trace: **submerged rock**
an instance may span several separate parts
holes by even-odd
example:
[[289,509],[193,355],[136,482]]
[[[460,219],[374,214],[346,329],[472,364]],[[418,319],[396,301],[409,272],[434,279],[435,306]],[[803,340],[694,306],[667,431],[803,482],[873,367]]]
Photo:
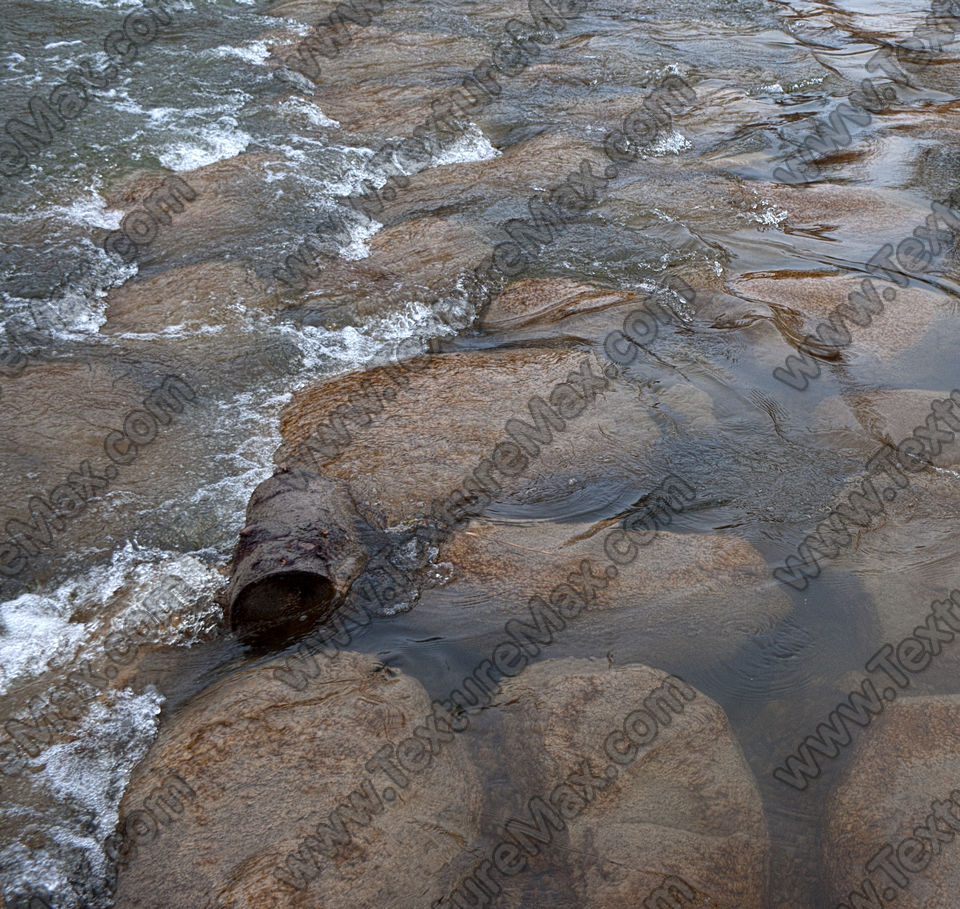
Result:
[[[936,390],[914,389],[884,389],[828,398],[816,408],[813,430],[822,440],[834,447],[856,452],[869,460],[883,445],[892,446],[891,456],[903,441],[912,437],[916,428],[921,435],[931,432],[931,425],[926,422],[934,416],[932,409],[934,402],[940,402],[950,416],[952,407],[957,406],[951,418],[960,424],[960,402],[951,405],[950,389]],[[934,420],[937,424],[937,434],[926,444],[916,440],[916,457],[939,468],[954,468],[960,464],[960,441],[941,434],[949,428],[942,420]],[[883,481],[890,482],[884,474]]]
[[[488,875],[506,891],[495,904],[510,907],[549,905],[558,909],[633,909],[641,905],[657,905],[658,890],[665,904],[676,905],[660,888],[675,887],[683,905],[728,906],[756,909],[766,906],[766,868],[769,846],[759,791],[721,708],[701,693],[661,671],[635,664],[610,668],[604,660],[550,660],[505,683],[478,741],[485,766],[498,768],[500,777],[491,787],[483,824],[487,845],[462,859],[461,894],[470,888],[469,876],[481,863],[469,857],[487,857],[498,840],[519,843],[529,865],[510,877],[488,868]],[[517,823],[530,822],[536,798],[549,820],[541,821],[550,842],[540,845]]]
[[98,362],[29,362],[18,377],[4,381],[3,406],[0,410],[0,474],[9,493],[0,507],[0,578],[14,585],[56,576],[63,562],[81,552],[91,561],[98,554],[151,531],[150,519],[129,504],[156,501],[172,495],[182,478],[168,473],[172,450],[177,450],[183,465],[194,463],[190,443],[198,402],[197,390],[183,377],[143,364],[110,363],[105,357]]
[[[166,215],[161,214],[156,217],[156,234],[149,243],[140,245],[136,257],[140,274],[176,264],[190,264],[207,260],[246,259],[250,254],[250,242],[262,224],[260,214],[263,209],[276,203],[276,196],[269,179],[272,168],[283,167],[283,157],[265,152],[251,152],[238,155],[171,176],[165,172],[137,171],[118,180],[104,192],[108,205],[129,214],[144,208],[147,199],[164,184],[176,186],[178,202]],[[222,229],[225,224],[231,225],[230,231]]]
[[465,279],[487,254],[487,246],[475,230],[455,221],[426,217],[381,230],[369,243],[370,255],[356,261],[303,254],[317,263],[303,276],[303,286],[298,292],[303,294],[302,318],[305,324],[318,324],[328,328],[367,322],[376,319],[405,321],[421,300],[427,302],[437,315],[455,322],[468,320],[467,302],[462,286]]
[[954,697],[918,697],[887,704],[882,715],[874,718],[870,727],[857,735],[854,754],[843,780],[831,791],[824,823],[822,850],[827,906],[844,901],[854,904],[851,893],[862,894],[861,905],[886,903],[896,898],[897,905],[915,909],[952,905],[960,879],[955,838],[960,826],[960,734],[960,702]]
[[147,280],[131,281],[108,292],[106,319],[100,333],[115,335],[126,333],[159,333],[172,328],[185,329],[196,332],[203,326],[220,327],[227,329],[241,327],[248,312],[259,314],[273,310],[279,301],[250,271],[234,263],[209,261],[193,265],[167,270]]
[[[901,353],[916,345],[946,311],[943,295],[925,288],[899,288],[893,303],[880,296],[887,285],[880,281],[871,282],[869,295],[864,295],[863,277],[831,275],[813,275],[798,277],[794,272],[772,277],[741,279],[733,287],[747,299],[766,303],[773,312],[775,322],[789,344],[802,343],[824,357],[848,359],[869,356],[878,362]],[[855,311],[848,299],[852,295],[857,306]]]
[[[647,498],[670,472],[657,455],[662,435],[654,416],[705,434],[715,425],[709,394],[696,388],[666,387],[662,402],[638,384],[609,373],[598,356],[574,350],[522,349],[429,356],[315,385],[299,392],[284,413],[277,462],[287,477],[321,475],[343,494],[302,504],[292,488],[283,494],[313,530],[292,530],[268,560],[284,560],[264,572],[234,561],[234,597],[256,579],[317,560],[315,551],[305,556],[301,547],[314,544],[320,527],[346,540],[359,522],[383,534],[416,532],[433,546],[436,563],[452,565],[449,584],[425,594],[413,620],[441,627],[484,634],[488,625],[521,613],[530,595],[545,595],[586,559],[617,577],[606,602],[597,604],[576,639],[577,647],[614,648],[620,660],[654,660],[672,667],[690,659],[689,637],[700,638],[715,660],[732,660],[743,643],[785,616],[791,607],[756,550],[735,536],[665,533],[637,553],[629,565],[606,552],[608,535],[631,514],[643,523]],[[591,296],[578,287],[562,285],[577,312],[604,308],[609,295]],[[244,544],[244,560],[263,558],[266,538],[257,531]],[[666,513],[643,525],[637,539],[649,543],[650,531],[669,525]],[[509,304],[501,297],[492,313],[510,321]],[[524,302],[534,301],[534,319],[539,317],[538,295],[517,289]],[[697,492],[686,486],[687,504]],[[243,625],[243,606],[234,615]],[[270,506],[277,516],[288,509]]]
[[[503,623],[515,619],[530,622],[527,604],[535,597],[553,605],[553,612],[568,617],[568,625],[561,618],[553,648],[574,653],[605,653],[615,662],[649,661],[680,671],[733,660],[744,643],[770,629],[790,612],[790,601],[769,575],[765,562],[752,546],[733,536],[661,532],[620,533],[615,521],[580,522],[523,520],[519,509],[512,521],[474,520],[440,546],[437,563],[449,565],[450,578],[443,586],[424,592],[411,620],[426,627],[448,627],[451,638],[483,639],[504,638]],[[568,582],[578,593],[578,609],[563,607],[555,592]],[[589,592],[584,579],[589,575],[596,588]],[[652,527],[665,517],[649,521]]]
[[[851,606],[862,600],[863,610],[857,609],[857,621],[851,625],[859,632],[857,644],[844,651],[853,688],[859,688],[859,680],[865,676],[874,680],[879,688],[883,687],[875,674],[865,672],[865,664],[884,647],[897,648],[901,642],[934,625],[938,630],[938,640],[922,671],[908,675],[911,693],[960,694],[960,640],[957,619],[932,618],[935,602],[940,604],[960,588],[960,575],[956,567],[960,549],[960,536],[956,524],[960,495],[952,471],[929,469],[909,476],[910,484],[908,488],[884,488],[889,481],[884,474],[861,476],[850,482],[836,502],[851,514],[849,499],[854,496],[860,504],[863,526],[848,525],[852,536],[847,549],[837,559],[836,570],[855,579],[867,596],[849,598]],[[868,495],[871,482],[876,497]],[[896,495],[892,500],[888,494],[895,489]],[[867,521],[868,507],[873,513]],[[846,578],[841,583],[850,586]]]
[[264,337],[264,329],[278,316],[279,295],[269,292],[253,272],[234,263],[209,261],[167,269],[143,280],[131,281],[107,293],[106,321],[100,329],[100,335],[110,337],[115,344],[122,345],[125,356],[147,362],[189,362],[200,384],[214,394],[223,392],[224,386],[245,389],[270,382],[278,373],[287,374],[302,356],[292,328],[285,335]]

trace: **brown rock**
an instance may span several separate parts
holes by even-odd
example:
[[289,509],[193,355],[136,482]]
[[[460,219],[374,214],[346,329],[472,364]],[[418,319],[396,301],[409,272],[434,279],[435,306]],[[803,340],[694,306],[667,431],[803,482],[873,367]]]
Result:
[[593,328],[593,338],[604,337],[601,325],[608,329],[612,320],[607,312],[610,308],[630,305],[641,306],[645,298],[637,292],[601,288],[566,279],[547,279],[543,280],[524,280],[513,283],[502,293],[498,295],[484,313],[479,327],[490,333],[519,332],[524,336],[545,336],[549,330],[555,337],[559,333],[568,331],[567,321],[576,321],[579,327],[587,316],[596,316],[588,322]]
[[[544,905],[566,909],[635,909],[669,878],[679,878],[694,892],[683,905],[764,908],[768,844],[759,791],[720,707],[682,682],[664,688],[665,696],[650,698],[670,677],[661,671],[635,664],[611,668],[601,660],[548,660],[507,682],[496,700],[497,730],[483,741],[507,774],[485,826],[491,844],[503,837],[502,826],[511,818],[529,820],[527,805],[537,795],[549,805],[565,804],[566,826],[532,858],[528,869],[504,881],[504,907]],[[561,797],[554,790],[585,765],[601,780],[591,797],[581,782],[572,781]],[[648,739],[629,761],[630,742],[624,734],[625,720],[635,712],[637,739]]]
[[[504,427],[512,417],[531,423],[528,403],[535,394],[549,400],[553,390],[582,369],[601,379],[605,363],[591,354],[569,350],[526,349],[429,356],[396,367],[351,374],[300,391],[284,412],[281,429],[284,441],[275,459],[280,466],[312,465],[326,474],[346,480],[358,505],[379,514],[386,524],[395,524],[424,514],[434,500],[442,500],[457,490],[498,444],[509,440]],[[505,492],[497,498],[533,495],[535,489],[572,481],[580,483],[611,477],[611,450],[617,450],[623,472],[632,473],[632,466],[648,457],[659,434],[635,385],[612,378],[604,388],[595,388],[579,414],[570,418],[547,445],[513,478],[496,474]],[[351,438],[325,450],[317,444],[321,428],[341,406],[355,409],[343,419]],[[374,411],[365,424],[362,419],[364,408]],[[314,445],[316,463],[307,446]],[[326,429],[324,438],[334,439]]]
[[291,331],[286,337],[265,338],[262,327],[280,306],[279,294],[269,292],[250,270],[233,263],[207,261],[197,264],[170,268],[141,280],[132,280],[107,293],[106,323],[101,327],[101,334],[112,336],[123,348],[125,357],[143,362],[178,363],[188,359],[200,385],[212,391],[228,387],[239,389],[265,385],[276,373],[286,374],[302,355]]
[[[898,288],[895,302],[881,302],[884,311],[871,315],[871,325],[857,325],[846,313],[850,293],[862,295],[862,277],[833,275],[798,275],[789,272],[773,276],[742,278],[733,285],[734,291],[746,299],[766,304],[772,310],[775,322],[787,341],[794,344],[806,341],[808,334],[824,356],[840,356],[845,360],[851,357],[871,356],[879,360],[898,354],[917,344],[939,317],[945,313],[944,295],[922,288]],[[824,330],[824,342],[817,339],[816,328],[822,323],[830,323],[832,316],[841,333],[838,341],[843,339],[842,329],[845,325],[850,336],[849,344],[839,346],[831,343],[833,332]],[[873,281],[878,295],[888,286],[886,282]],[[838,308],[842,311],[833,317]]]
[[[617,568],[604,550],[604,541],[616,525],[612,520],[597,523],[499,522],[474,520],[440,547],[437,562],[450,566],[451,578],[443,587],[425,591],[413,617],[418,621],[451,624],[465,635],[504,637],[503,623],[514,618],[530,621],[527,604],[535,595],[549,602],[552,591],[577,573],[583,559],[590,560],[592,574],[605,580],[581,614],[570,621],[553,646],[578,653],[606,653],[618,662],[655,661],[669,668],[702,665],[707,652],[713,661],[731,660],[744,642],[789,614],[790,602],[769,575],[764,559],[750,545],[736,537],[659,531],[649,544],[637,547],[634,560]],[[637,541],[645,534],[628,535]],[[625,552],[623,540],[616,544]]]
[[601,207],[604,212],[635,229],[664,222],[681,222],[689,228],[702,230],[706,236],[716,232],[734,232],[750,225],[747,215],[751,208],[759,205],[761,198],[755,190],[726,175],[690,168],[674,155],[662,158],[649,158],[630,163],[625,173],[623,185],[618,185],[616,192],[606,196]]
[[[854,754],[843,780],[830,792],[824,824],[822,852],[828,906],[847,900],[851,891],[863,891],[865,878],[875,885],[879,896],[886,902],[885,890],[891,889],[891,882],[882,871],[870,872],[864,867],[886,843],[896,856],[898,844],[914,836],[914,829],[925,827],[933,803],[950,799],[960,780],[960,701],[955,697],[914,697],[888,704],[882,715],[875,718],[868,729],[858,734]],[[942,845],[942,854],[930,856],[929,846],[922,847],[930,863],[921,871],[909,874],[907,889],[895,889],[897,905],[912,909],[952,905],[960,882],[960,867],[956,860],[958,845],[956,841]],[[960,804],[951,806],[954,818],[960,816]],[[938,829],[950,830],[941,820]],[[917,859],[918,853],[912,850],[908,854]]]
[[[484,44],[476,39],[438,31],[431,32],[384,28],[381,23],[385,17],[381,14],[363,28],[352,25],[330,28],[326,16],[314,18],[314,27],[307,35],[293,37],[292,43],[274,49],[274,56],[291,69],[309,76],[314,71],[308,47],[311,37],[318,39],[316,46],[328,53],[333,50],[333,40],[339,40],[341,47],[334,57],[317,53],[316,64],[320,71],[318,78],[310,80],[324,86],[323,103],[326,110],[331,89],[351,89],[358,97],[358,106],[340,111],[336,100],[331,107],[345,116],[341,122],[350,133],[357,128],[362,132],[371,126],[360,111],[371,101],[371,89],[402,85],[419,86],[423,96],[423,118],[429,116],[429,100],[439,95],[438,82],[455,67],[462,67],[467,73],[483,55]],[[372,110],[376,118],[381,119],[389,112]]]
[[271,310],[279,302],[251,272],[236,264],[211,261],[168,270],[146,280],[131,281],[107,293],[107,320],[100,332],[106,334],[135,333],[160,333],[166,329],[180,326],[194,332],[205,326],[241,328],[244,320],[243,308],[252,314]]
[[[669,361],[682,360],[694,355],[693,351],[676,353],[685,344],[675,333],[692,322],[715,322],[726,317],[728,297],[715,293],[709,286],[691,286],[681,276],[671,275],[661,286],[646,293],[591,285],[567,279],[534,279],[517,281],[495,296],[481,317],[479,327],[502,343],[556,343],[560,339],[567,343],[573,340],[589,345],[605,357],[615,357],[619,363],[630,365],[631,371],[658,364],[671,370],[676,369],[660,356],[659,349]],[[670,348],[663,338],[674,334],[674,346]],[[624,334],[634,339],[634,348],[623,338]],[[608,339],[613,347],[607,350]]]
[[[381,230],[369,242],[370,256],[355,260],[323,257],[318,259],[319,271],[308,279],[303,293],[308,298],[303,311],[305,323],[321,323],[326,327],[352,325],[402,309],[411,301],[424,301],[431,309],[440,310],[445,297],[457,301],[461,299],[460,278],[481,263],[489,251],[487,244],[475,231],[451,220],[425,218]],[[452,312],[453,316],[463,319],[463,313]],[[309,297],[316,297],[320,302],[315,304]]]
[[[268,178],[271,166],[280,163],[276,154],[260,153],[240,154],[193,170],[172,175],[165,171],[150,173],[139,171],[120,179],[105,192],[108,206],[129,213],[142,208],[145,199],[168,178],[172,177],[185,182],[195,197],[183,202],[183,211],[172,213],[170,225],[161,225],[154,240],[147,246],[141,247],[138,263],[141,273],[172,263],[192,263],[209,259],[240,258],[250,251],[244,241],[260,230],[262,210],[277,204]],[[222,229],[225,224],[233,225],[229,232]]]
[[[885,234],[889,233],[895,247],[916,226],[923,226],[929,207],[908,198],[899,192],[842,185],[824,185],[788,186],[776,184],[758,184],[757,191],[786,211],[785,226],[798,230],[815,231],[819,234],[831,234],[835,237],[852,237],[866,248],[872,247],[864,262],[883,246]],[[850,258],[849,250],[845,255]]]
[[[151,805],[153,789],[176,773],[195,794],[183,796],[181,811],[157,831],[136,838],[118,878],[115,906],[122,908],[192,909],[210,903],[229,909],[264,907],[350,909],[382,903],[397,907],[421,907],[433,887],[452,883],[450,864],[464,843],[475,839],[479,791],[477,776],[459,741],[453,741],[391,801],[384,773],[365,773],[364,766],[384,745],[404,740],[431,713],[430,698],[414,679],[386,671],[371,657],[342,652],[307,689],[300,693],[274,679],[271,662],[237,672],[200,694],[165,727],[127,790],[121,808],[122,820]],[[375,788],[373,821],[366,826],[347,822],[353,840],[332,858],[316,853],[319,873],[307,862],[300,869],[312,877],[305,889],[297,889],[275,877],[275,870],[336,807],[365,782]]]
[[529,218],[528,200],[541,197],[547,189],[562,184],[568,176],[577,175],[582,161],[589,161],[593,172],[602,172],[605,159],[593,144],[579,138],[549,132],[509,146],[496,156],[482,160],[458,162],[426,169],[410,177],[409,185],[388,208],[390,218],[408,218],[431,213],[441,215],[449,211],[451,199],[456,199],[458,216],[477,212],[482,216],[499,202],[502,211],[511,213],[505,217]]
[[[950,390],[897,389],[864,392],[829,398],[820,404],[815,411],[814,430],[824,444],[860,453],[867,460],[884,445],[891,445],[895,448],[906,439],[912,437],[915,427],[924,430],[927,417],[931,415],[932,401],[949,399]],[[940,452],[933,456],[925,448],[919,457],[930,459],[936,467],[950,469],[960,464],[960,442],[940,442]]]
[[[281,69],[281,78],[295,86],[295,95],[306,97],[299,85],[322,85],[322,106],[325,114],[338,122],[346,133],[363,136],[375,143],[391,138],[410,135],[415,127],[432,123],[431,103],[449,98],[493,48],[477,38],[434,29],[412,30],[408,21],[393,29],[384,26],[393,11],[387,9],[366,27],[329,28],[326,16],[305,15],[294,9],[294,16],[315,26],[307,35],[291,34],[288,39],[273,47],[273,55],[266,65]],[[480,123],[481,111],[462,117]],[[309,48],[312,38],[319,51],[313,58]],[[334,43],[341,45],[334,54]]]
[[[130,505],[171,495],[183,478],[158,472],[169,465],[172,447],[187,437],[196,413],[197,390],[173,377],[175,393],[172,406],[162,407],[155,399],[147,411],[145,401],[165,380],[165,375],[123,375],[118,365],[35,362],[4,385],[4,405],[0,412],[0,450],[3,466],[2,480],[8,493],[0,507],[0,528],[13,518],[24,523],[16,536],[20,555],[5,550],[3,574],[25,581],[43,578],[65,556],[76,551],[107,552],[144,529],[144,516]],[[143,443],[133,448],[121,434],[129,414],[140,411],[128,426]],[[36,495],[50,505],[36,504],[37,512],[31,516],[30,503]],[[110,440],[119,463],[112,463],[105,447]],[[26,542],[23,533],[31,534],[33,542]],[[14,568],[25,555],[27,564]],[[8,529],[3,536],[4,542],[12,537]],[[182,465],[190,463],[181,451]]]

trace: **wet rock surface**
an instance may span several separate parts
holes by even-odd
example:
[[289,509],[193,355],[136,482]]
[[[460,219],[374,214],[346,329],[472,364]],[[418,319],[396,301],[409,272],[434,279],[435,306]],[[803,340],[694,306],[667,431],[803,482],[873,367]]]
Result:
[[174,478],[159,479],[175,445],[191,445],[190,407],[197,394],[191,385],[174,373],[147,368],[124,369],[122,364],[94,360],[86,363],[32,363],[6,388],[2,410],[5,479],[20,493],[6,498],[0,510],[0,526],[4,527],[5,580],[11,589],[43,579],[64,560],[86,551],[101,552],[113,542],[131,537],[143,523],[136,513],[117,514],[105,527],[103,518],[110,505],[125,496],[154,500],[177,486]]
[[[306,857],[288,866],[286,856],[297,851],[347,791],[371,778],[364,765],[386,744],[403,740],[431,714],[430,699],[416,680],[389,670],[372,657],[342,651],[302,693],[275,679],[276,660],[238,671],[207,690],[170,722],[127,790],[120,812],[125,839],[117,847],[123,858],[117,882],[117,907],[194,907],[209,902],[233,909],[265,905],[290,907],[367,905],[382,898],[397,906],[420,906],[436,881],[453,881],[450,865],[465,840],[474,838],[479,800],[478,775],[460,742],[449,745],[445,756],[418,776],[415,785],[402,791],[384,785],[378,773],[368,820],[333,859],[323,855],[313,838]],[[179,778],[179,812],[175,806],[152,827],[138,814],[174,776]]]
[[[649,455],[659,435],[637,386],[604,375],[605,363],[593,354],[574,350],[533,349],[435,355],[305,389],[285,410],[283,424],[284,443],[276,455],[280,466],[311,466],[347,482],[358,505],[385,527],[428,515],[432,504],[452,496],[478,470],[489,476],[487,487],[501,486],[497,500],[523,499],[545,484],[590,483],[591,463],[605,475],[611,441],[621,450],[625,474]],[[509,432],[522,440],[528,431],[535,435],[522,449]],[[343,429],[338,433],[329,421],[342,415]],[[569,468],[575,456],[579,465],[576,475]],[[527,431],[510,421],[523,422]],[[495,450],[500,469],[493,464]]]
[[[765,564],[756,551],[742,540],[660,531],[650,543],[631,550],[628,535],[606,544],[611,523],[497,523],[479,520],[470,523],[440,547],[436,562],[452,566],[447,584],[424,595],[414,617],[435,623],[447,615],[459,634],[482,638],[515,616],[522,616],[531,596],[551,601],[551,592],[569,577],[577,579],[583,560],[588,560],[594,585],[585,611],[571,622],[575,647],[581,651],[601,650],[617,662],[649,660],[658,655],[662,665],[678,671],[707,665],[707,661],[732,662],[745,640],[774,626],[790,612],[790,603],[779,588],[766,580]],[[639,533],[633,538],[641,542],[653,534]],[[709,658],[702,653],[709,641]],[[690,645],[700,652],[693,658]],[[622,565],[631,554],[634,561]]]
[[[948,905],[957,881],[957,864],[952,860],[960,806],[952,800],[957,791],[957,723],[959,706],[955,697],[922,697],[905,699],[891,705],[858,740],[851,766],[845,778],[832,791],[824,821],[823,858],[831,900],[847,900],[852,890],[867,897],[872,891],[888,902],[895,894],[898,904],[913,907]],[[898,864],[898,857],[906,857],[908,874]],[[918,839],[917,829],[928,832]]]
[[920,446],[911,452],[915,463],[906,463],[911,473],[928,465],[943,469],[954,468],[960,461],[960,447],[950,437],[950,429],[942,427],[928,445],[923,445],[915,430],[921,434],[933,431],[926,425],[929,417],[934,416],[933,407],[936,402],[950,402],[950,390],[899,389],[866,392],[830,399],[816,409],[814,431],[828,433],[835,445],[860,452],[866,460],[882,445],[896,449],[907,439]]
[[[949,24],[957,5],[678,2],[625,9],[606,3],[365,3],[366,13],[333,0],[240,5],[213,0],[141,49],[137,63],[3,186],[4,315],[24,320],[45,294],[69,321],[33,342],[22,373],[0,345],[5,539],[35,547],[22,577],[18,549],[0,548],[2,691],[0,766],[0,903],[30,905],[31,893],[61,908],[423,905],[483,883],[500,823],[558,785],[582,758],[621,768],[603,749],[607,734],[673,672],[697,692],[641,757],[568,817],[566,827],[490,900],[505,906],[629,907],[683,900],[686,905],[799,909],[851,901],[879,844],[899,842],[949,792],[959,645],[947,643],[926,668],[801,791],[772,774],[863,682],[870,656],[913,635],[957,583],[957,444],[946,444],[889,499],[878,484],[869,518],[841,512],[872,478],[866,460],[907,438],[960,381],[956,358],[957,214],[931,223],[931,202],[957,199],[956,43],[925,55],[909,48],[931,10]],[[31,52],[12,50],[13,116],[84,64],[75,54],[102,47],[116,11],[49,2],[11,17]],[[305,837],[347,805],[377,749],[409,737],[434,707],[474,691],[469,724],[406,789],[378,769],[370,783],[382,809],[330,855]],[[157,574],[189,567],[192,596],[134,645],[111,636],[148,595]],[[111,462],[103,444],[169,375],[187,382],[194,396],[168,420],[127,425],[138,457]],[[131,259],[106,248],[170,179],[191,188],[182,207],[153,209],[156,230]],[[947,848],[897,899],[929,909],[952,906]],[[83,463],[118,475],[81,506],[70,477]],[[871,75],[886,100],[866,114],[843,106]],[[63,513],[29,528],[32,496],[54,499]],[[774,573],[789,556],[809,561],[794,587]],[[849,307],[870,276],[869,319]],[[511,45],[524,59],[484,77]],[[808,376],[784,382],[783,369],[801,355]],[[929,263],[911,242],[933,230]],[[76,292],[68,275],[82,265],[91,282]],[[558,186],[576,205],[551,214]],[[630,121],[645,139],[615,140]],[[876,268],[883,248],[897,272]],[[61,686],[84,693],[78,709]]]
[[[547,901],[556,906],[625,907],[665,898],[664,884],[679,888],[672,896],[684,905],[764,907],[769,842],[759,793],[722,709],[699,692],[663,672],[635,664],[609,668],[603,660],[547,660],[506,683],[497,699],[497,722],[486,724],[479,744],[485,765],[501,762],[507,775],[490,787],[491,814],[508,829],[521,830],[515,821],[528,818],[530,801],[538,796],[568,821],[518,875],[504,880],[503,906],[520,906]],[[637,745],[622,730],[633,732]]]

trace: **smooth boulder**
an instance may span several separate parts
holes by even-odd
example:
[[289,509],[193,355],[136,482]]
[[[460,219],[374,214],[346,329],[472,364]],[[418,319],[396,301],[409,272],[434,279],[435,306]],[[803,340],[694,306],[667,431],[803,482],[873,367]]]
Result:
[[[323,666],[323,674],[300,692],[276,679],[276,659],[242,669],[206,689],[167,723],[126,791],[121,807],[121,861],[116,894],[116,909],[191,909],[208,904],[230,909],[262,907],[349,909],[359,906],[421,907],[437,882],[452,882],[450,865],[464,840],[475,839],[480,793],[477,776],[460,740],[453,740],[423,767],[423,754],[403,789],[383,771],[363,769],[385,746],[402,742],[433,713],[429,697],[416,680],[385,668],[373,657],[345,652]],[[179,809],[150,827],[140,813],[156,804],[158,787],[170,788],[176,776]],[[327,851],[318,843],[318,825],[331,825],[331,812],[346,804],[340,815],[350,836]],[[353,821],[348,818],[350,794],[355,790]],[[408,750],[404,765],[415,759]]]

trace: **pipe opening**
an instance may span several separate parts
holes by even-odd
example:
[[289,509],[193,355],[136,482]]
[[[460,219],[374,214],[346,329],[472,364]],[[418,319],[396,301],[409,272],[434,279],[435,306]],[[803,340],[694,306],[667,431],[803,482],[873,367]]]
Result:
[[231,628],[246,633],[302,631],[306,622],[315,623],[333,612],[335,597],[335,588],[329,579],[317,573],[293,570],[264,577],[247,585],[234,600],[231,610]]

